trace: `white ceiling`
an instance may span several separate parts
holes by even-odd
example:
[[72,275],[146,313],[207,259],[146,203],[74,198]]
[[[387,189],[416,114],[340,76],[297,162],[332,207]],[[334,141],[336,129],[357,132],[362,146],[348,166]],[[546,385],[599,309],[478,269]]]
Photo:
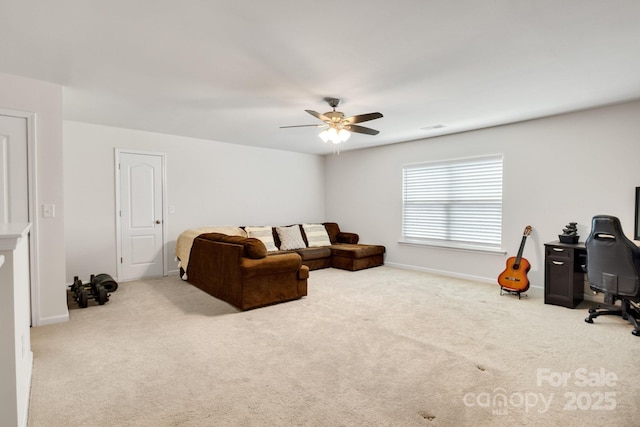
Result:
[[[380,130],[379,136],[355,135],[341,147],[341,151],[406,141],[550,115],[640,98],[640,0],[354,0],[340,1],[276,0],[264,1],[180,0],[0,0],[0,72],[19,75],[64,85],[64,119],[248,145],[319,154],[332,153],[333,147],[318,140],[316,127],[283,129],[279,126],[320,123],[303,110],[330,111],[323,98],[329,96],[343,98],[342,110],[347,116],[378,111],[385,117],[362,125]],[[438,124],[446,126],[438,131],[421,129]]]

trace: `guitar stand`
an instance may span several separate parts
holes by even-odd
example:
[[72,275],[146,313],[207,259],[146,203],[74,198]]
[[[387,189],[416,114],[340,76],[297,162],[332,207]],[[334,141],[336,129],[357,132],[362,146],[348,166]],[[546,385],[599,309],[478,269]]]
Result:
[[504,291],[506,294],[517,295],[519,300],[521,299],[521,295],[528,297],[528,296],[525,292],[523,295],[522,291],[518,291],[509,289],[501,286],[500,289],[500,294],[502,297]]

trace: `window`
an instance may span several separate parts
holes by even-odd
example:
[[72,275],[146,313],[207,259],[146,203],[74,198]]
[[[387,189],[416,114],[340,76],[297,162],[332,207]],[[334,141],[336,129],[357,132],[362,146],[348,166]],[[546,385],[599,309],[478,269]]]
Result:
[[419,243],[453,247],[494,250],[500,250],[502,238],[502,187],[503,157],[500,155],[411,165],[403,167],[403,241],[411,243]]

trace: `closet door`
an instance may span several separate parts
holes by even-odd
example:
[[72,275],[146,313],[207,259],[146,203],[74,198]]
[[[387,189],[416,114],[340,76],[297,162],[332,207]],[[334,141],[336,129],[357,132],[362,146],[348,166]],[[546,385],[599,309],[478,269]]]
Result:
[[119,181],[120,256],[118,274],[119,280],[128,280],[146,277],[162,276],[164,272],[164,235],[163,166],[164,162],[163,155],[142,153],[120,152],[118,169]]
[[0,115],[0,223],[18,222],[23,223],[29,222],[28,166],[27,149],[27,120],[23,118]]

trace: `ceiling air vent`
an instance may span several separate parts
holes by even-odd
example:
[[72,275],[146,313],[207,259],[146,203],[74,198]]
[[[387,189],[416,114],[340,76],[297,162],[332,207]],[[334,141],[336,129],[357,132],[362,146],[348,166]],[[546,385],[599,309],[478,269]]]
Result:
[[441,124],[437,124],[429,126],[420,128],[420,129],[430,131],[428,130],[433,130],[440,129],[446,127],[445,125]]

